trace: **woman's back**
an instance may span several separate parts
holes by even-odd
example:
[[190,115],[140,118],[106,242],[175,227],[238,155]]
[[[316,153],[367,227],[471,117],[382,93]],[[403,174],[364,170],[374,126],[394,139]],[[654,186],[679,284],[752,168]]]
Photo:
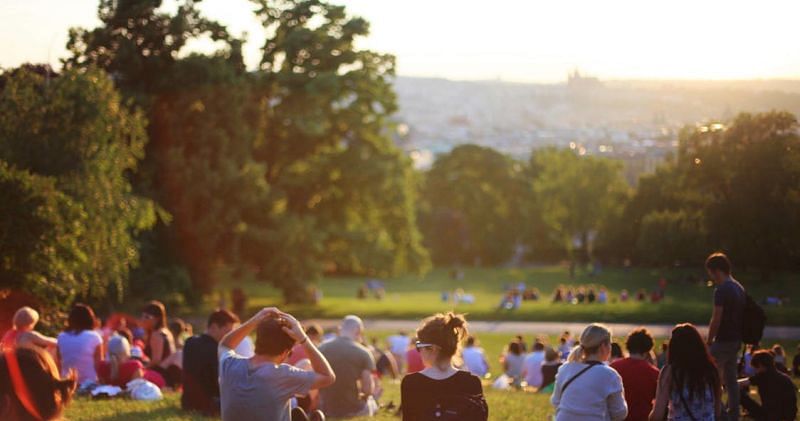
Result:
[[60,333],[57,338],[58,344],[58,349],[61,361],[61,376],[67,376],[71,368],[77,372],[78,382],[79,384],[85,381],[97,381],[97,376],[95,366],[95,354],[97,347],[102,344],[102,338],[98,333],[92,330],[84,330],[76,333],[69,331]]
[[668,421],[715,421],[715,401],[714,394],[709,386],[707,387],[701,396],[692,396],[686,388],[679,393],[678,391],[671,391],[668,409]]
[[437,405],[451,401],[451,398],[464,398],[463,402],[456,403],[463,407],[466,403],[486,407],[482,392],[482,386],[479,378],[465,371],[458,371],[448,378],[439,380],[433,379],[421,373],[410,374],[403,378],[401,385],[401,399],[403,420],[412,420],[416,421],[434,419]]
[[[625,418],[627,411],[622,393],[623,389],[621,377],[615,370],[602,363],[595,363],[591,365],[583,362],[569,362],[564,364],[559,368],[551,401],[556,409],[556,420],[620,420]],[[567,389],[563,387],[569,382]]]

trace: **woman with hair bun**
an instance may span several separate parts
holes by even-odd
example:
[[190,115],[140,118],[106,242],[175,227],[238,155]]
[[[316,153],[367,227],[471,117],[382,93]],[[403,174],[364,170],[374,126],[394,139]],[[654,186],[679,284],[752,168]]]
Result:
[[616,371],[605,364],[611,354],[611,332],[606,326],[598,324],[591,324],[583,332],[580,338],[580,344],[571,351],[567,362],[559,368],[551,401],[556,410],[556,421],[586,421],[590,420],[605,421],[620,421],[626,418],[628,411],[624,397],[622,379]]
[[33,421],[43,421],[60,419],[64,408],[69,402],[76,387],[76,380],[73,371],[66,379],[61,377],[51,356],[40,349],[28,348],[5,349],[0,355],[0,419],[4,420]]
[[488,417],[488,407],[484,398],[480,379],[466,371],[462,371],[456,368],[462,343],[468,333],[464,316],[452,313],[438,314],[424,319],[416,334],[417,340],[415,346],[420,353],[425,367],[422,371],[408,375],[402,380],[401,389],[402,416],[404,421],[450,420],[473,421],[485,421]]

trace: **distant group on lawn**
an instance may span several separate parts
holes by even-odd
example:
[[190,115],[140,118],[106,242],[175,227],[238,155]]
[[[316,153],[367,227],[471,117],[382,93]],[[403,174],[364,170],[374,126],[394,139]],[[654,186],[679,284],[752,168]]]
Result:
[[[179,320],[168,321],[165,306],[156,300],[147,304],[138,319],[115,314],[101,326],[90,306],[74,304],[63,332],[53,339],[35,331],[39,313],[27,306],[16,311],[13,328],[2,335],[0,366],[0,420],[58,420],[75,393],[150,400],[160,399],[162,390],[180,391],[182,409],[228,420],[316,420],[373,416],[379,411],[397,412],[404,421],[451,420],[487,420],[490,409],[483,392],[484,382],[494,388],[550,394],[556,420],[664,420],[687,421],[738,420],[741,406],[755,420],[794,420],[796,415],[796,388],[788,374],[800,376],[800,355],[795,356],[789,368],[784,349],[777,345],[768,350],[749,345],[741,359],[738,353],[758,328],[757,308],[731,274],[728,257],[715,253],[706,260],[706,269],[716,285],[709,334],[704,338],[692,324],[677,324],[657,356],[652,335],[644,328],[633,329],[625,338],[626,354],[606,326],[592,322],[577,338],[565,331],[552,346],[537,336],[529,346],[522,335],[512,338],[500,358],[504,372],[492,379],[487,358],[477,337],[469,334],[465,316],[453,313],[437,314],[424,319],[413,336],[401,331],[387,338],[385,345],[367,337],[362,320],[354,314],[343,318],[334,333],[312,323],[303,326],[295,317],[276,308],[265,308],[243,323],[235,313],[220,309],[209,314],[204,333],[194,334],[190,326]],[[401,379],[400,405],[383,400],[382,380]],[[760,400],[750,398],[750,386],[757,388]],[[591,291],[584,290],[584,301]]]

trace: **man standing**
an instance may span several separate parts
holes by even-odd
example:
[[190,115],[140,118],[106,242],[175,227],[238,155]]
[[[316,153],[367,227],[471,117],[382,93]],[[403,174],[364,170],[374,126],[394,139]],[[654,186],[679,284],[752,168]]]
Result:
[[739,417],[739,388],[737,380],[738,353],[742,345],[742,331],[743,315],[746,299],[745,291],[741,284],[732,277],[730,261],[724,253],[713,253],[706,260],[705,267],[715,286],[713,311],[709,327],[708,342],[713,356],[720,372],[720,377],[726,390],[728,398],[727,405],[727,419],[731,421],[737,421]]
[[191,337],[186,341],[183,351],[183,393],[181,397],[181,405],[184,410],[198,411],[208,416],[218,416],[220,411],[220,394],[218,380],[218,363],[217,352],[218,342],[239,323],[239,318],[228,310],[216,310],[209,316],[205,333]]
[[322,344],[320,350],[324,356],[330,363],[337,380],[334,385],[326,389],[321,390],[321,407],[326,416],[343,418],[374,415],[373,410],[366,402],[374,394],[374,385],[372,376],[376,369],[375,361],[370,351],[361,344],[364,328],[361,319],[356,316],[350,315],[344,318],[340,327],[340,337]]

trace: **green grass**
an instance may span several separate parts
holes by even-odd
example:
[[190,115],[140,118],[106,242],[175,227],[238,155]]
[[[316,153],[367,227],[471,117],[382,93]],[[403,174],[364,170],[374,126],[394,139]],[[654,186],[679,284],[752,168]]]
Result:
[[[78,398],[67,408],[66,418],[71,420],[102,421],[118,420],[123,421],[167,421],[211,420],[211,419],[180,411],[179,394],[169,392],[164,400],[156,402],[141,402],[122,399],[94,401],[84,398]],[[554,412],[549,400],[549,395],[545,395],[516,391],[502,391],[492,390],[487,380],[484,385],[484,389],[490,409],[490,419],[511,421],[520,420],[546,420]],[[512,335],[495,333],[484,333],[479,336],[481,346],[485,349],[493,377],[501,373],[499,357]],[[385,393],[382,402],[387,403],[392,401],[397,405],[400,401],[399,381],[384,380]],[[372,419],[397,421],[399,419],[390,413],[383,411],[379,417]],[[383,339],[392,332],[368,332],[368,336]],[[525,335],[526,341],[531,342],[536,332],[520,332]],[[796,343],[783,341],[782,344],[786,349],[793,350]],[[543,337],[551,344],[555,342],[555,337]],[[623,338],[616,338],[618,342]]]
[[[325,296],[317,306],[285,306],[278,291],[266,284],[248,282],[240,284],[226,283],[220,286],[218,293],[226,293],[235,286],[243,287],[248,296],[251,311],[264,306],[277,305],[303,318],[338,318],[347,314],[356,314],[368,318],[415,319],[453,308],[453,304],[441,302],[440,292],[462,288],[476,297],[476,304],[460,304],[455,309],[469,314],[472,320],[508,320],[586,322],[594,321],[611,322],[670,323],[684,322],[708,323],[713,290],[701,281],[705,278],[702,270],[674,269],[669,270],[647,269],[607,269],[597,276],[578,275],[574,281],[569,279],[565,268],[555,266],[522,269],[484,268],[466,269],[463,281],[451,280],[446,269],[437,269],[422,277],[403,277],[386,280],[386,296],[382,301],[373,298],[362,300],[356,299],[356,293],[365,277],[340,277],[323,279],[318,286]],[[569,285],[602,285],[610,290],[611,303],[587,305],[554,304],[549,301],[552,291],[560,284]],[[800,297],[800,284],[797,274],[783,274],[773,282],[761,283],[755,274],[738,274],[739,279],[757,300],[769,295]],[[504,285],[525,281],[528,286],[540,289],[544,298],[537,302],[524,302],[521,309],[514,311],[498,311],[497,307],[503,295]],[[632,294],[641,289],[652,290],[662,275],[669,280],[666,300],[657,304],[632,302],[622,303],[616,300],[621,289],[628,289]],[[800,302],[793,302],[781,307],[767,307],[769,323],[775,325],[800,325]],[[218,302],[218,296],[210,299],[205,311]],[[699,281],[693,283],[685,280],[691,276]]]

